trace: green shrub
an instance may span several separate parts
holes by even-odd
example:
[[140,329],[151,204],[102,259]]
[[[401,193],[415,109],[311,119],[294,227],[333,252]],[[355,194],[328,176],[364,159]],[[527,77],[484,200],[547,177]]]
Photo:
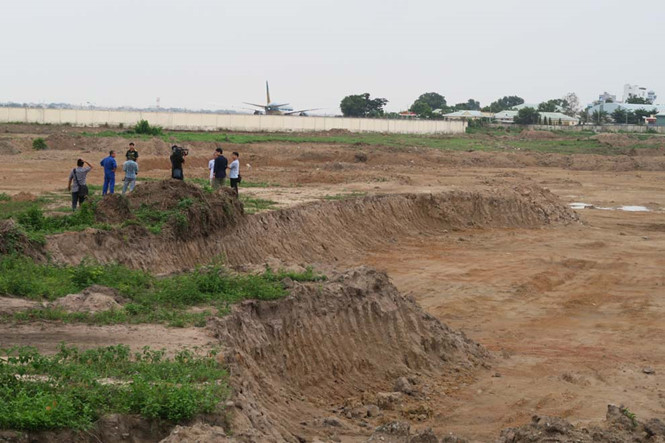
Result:
[[44,150],[48,149],[48,147],[44,139],[40,137],[33,140],[33,144],[32,142],[33,149],[38,150]]
[[11,201],[11,196],[5,193],[0,193],[0,201]]
[[163,131],[162,127],[158,126],[151,126],[147,120],[141,120],[133,127],[135,134],[141,134],[157,136],[162,135]]
[[[42,355],[35,348],[25,347],[0,350],[0,429],[27,430],[38,430],[64,428],[87,429],[102,415],[111,413],[140,414],[145,417],[179,422],[193,418],[197,414],[214,412],[217,405],[228,396],[227,372],[216,360],[214,351],[205,356],[186,350],[180,352],[172,359],[166,358],[164,352],[144,348],[142,352],[132,354],[127,346],[120,345],[83,351],[63,344],[57,354],[50,356]],[[116,383],[102,383],[106,379],[113,379]]]

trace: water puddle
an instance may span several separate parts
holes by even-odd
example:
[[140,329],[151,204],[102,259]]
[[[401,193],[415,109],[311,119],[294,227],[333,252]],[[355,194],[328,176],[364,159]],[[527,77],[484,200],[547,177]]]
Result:
[[599,207],[592,204],[585,203],[581,202],[574,202],[567,205],[572,209],[576,210],[587,209],[610,210],[618,210],[632,212],[651,212],[651,210],[644,206],[628,205],[616,207]]

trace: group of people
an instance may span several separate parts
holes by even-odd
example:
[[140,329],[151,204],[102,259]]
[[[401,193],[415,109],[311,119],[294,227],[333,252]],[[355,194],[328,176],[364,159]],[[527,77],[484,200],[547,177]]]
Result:
[[[228,169],[229,173],[230,185],[237,197],[238,194],[238,185],[242,179],[239,173],[239,152],[232,152],[230,165],[221,148],[217,148],[214,153],[208,165],[210,172],[210,183],[214,190],[224,186]],[[88,188],[86,182],[87,174],[94,168],[90,163],[82,159],[78,159],[76,167],[69,174],[68,188],[72,196],[72,211],[84,202],[88,194]],[[123,164],[122,169],[125,174],[122,192],[123,195],[134,190],[139,169],[138,163],[139,153],[135,148],[135,144],[131,142],[125,155],[126,160]],[[115,174],[117,169],[116,154],[112,149],[107,156],[99,163],[104,170],[104,179],[102,191],[102,195],[114,194],[115,184]],[[184,180],[183,167],[188,150],[174,146],[172,154],[170,158],[172,166],[172,178]]]
[[228,176],[230,180],[230,185],[237,197],[238,193],[238,185],[241,181],[241,177],[239,173],[239,169],[240,165],[239,160],[239,153],[234,151],[231,155],[231,163],[229,164],[228,160],[223,154],[223,148],[217,148],[213,154],[213,158],[208,163],[210,183],[213,189],[218,189],[225,185],[227,168],[229,172]]

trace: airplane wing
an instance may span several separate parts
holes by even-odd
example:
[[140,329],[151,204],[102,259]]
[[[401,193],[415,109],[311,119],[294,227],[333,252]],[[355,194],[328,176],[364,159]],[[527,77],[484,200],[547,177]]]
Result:
[[267,107],[264,105],[254,104],[252,103],[244,102],[242,103],[258,107],[266,109],[265,108]]
[[292,111],[286,112],[283,114],[288,115],[295,114],[305,112],[319,110],[325,108],[315,108],[311,109],[307,109]]

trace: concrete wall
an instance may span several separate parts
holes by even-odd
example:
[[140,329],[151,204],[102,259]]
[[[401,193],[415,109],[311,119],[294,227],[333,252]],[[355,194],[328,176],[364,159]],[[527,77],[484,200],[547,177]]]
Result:
[[144,118],[151,124],[174,130],[213,130],[283,132],[309,132],[339,129],[354,132],[402,133],[411,134],[456,134],[465,132],[467,123],[462,121],[408,120],[370,119],[325,117],[280,116],[269,115],[213,114],[123,111],[83,110],[68,110],[33,108],[0,108],[0,122],[11,122],[53,124],[70,124],[76,126],[100,126],[105,124],[116,126],[122,124],[129,128]]
[[[559,125],[526,125],[521,127],[531,130],[542,130],[546,131],[553,130],[558,130],[575,132],[588,131],[593,131],[598,133],[605,132],[628,132],[645,133],[650,129],[659,133],[665,134],[665,127],[655,126],[635,125],[606,124],[608,125],[575,125],[571,126]],[[519,125],[505,124],[492,124],[491,127],[520,127]]]

